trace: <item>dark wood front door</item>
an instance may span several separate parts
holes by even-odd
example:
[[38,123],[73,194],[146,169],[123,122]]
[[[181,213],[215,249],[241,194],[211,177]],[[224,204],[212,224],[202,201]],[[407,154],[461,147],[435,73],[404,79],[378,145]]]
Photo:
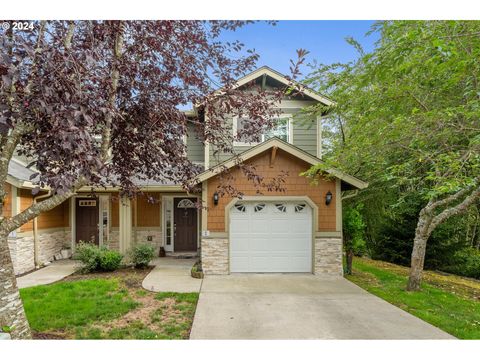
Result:
[[99,207],[98,198],[76,198],[76,225],[76,243],[81,242],[79,241],[93,243],[99,245],[99,228],[98,224],[99,220]]
[[197,238],[198,234],[197,221],[197,209],[195,205],[196,200],[187,198],[174,198],[174,251],[197,251]]

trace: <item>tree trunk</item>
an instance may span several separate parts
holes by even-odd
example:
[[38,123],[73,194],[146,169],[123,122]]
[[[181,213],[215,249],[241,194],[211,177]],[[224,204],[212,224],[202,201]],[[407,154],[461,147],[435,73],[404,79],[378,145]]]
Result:
[[411,262],[410,273],[407,286],[407,291],[419,291],[423,273],[424,262],[426,250],[426,246],[429,235],[430,234],[429,227],[432,221],[433,216],[429,215],[422,211],[420,215],[415,234],[413,250],[412,249]]
[[407,291],[419,291],[423,273],[424,262],[426,249],[427,238],[423,236],[416,236],[414,242],[411,258],[411,265],[409,278],[407,286]]
[[351,275],[352,274],[353,254],[353,249],[347,249],[346,254],[346,273],[347,275]]
[[0,329],[6,327],[10,328],[12,339],[30,339],[31,335],[30,328],[24,310],[17,285],[10,253],[8,245],[8,235],[2,233],[0,236]]

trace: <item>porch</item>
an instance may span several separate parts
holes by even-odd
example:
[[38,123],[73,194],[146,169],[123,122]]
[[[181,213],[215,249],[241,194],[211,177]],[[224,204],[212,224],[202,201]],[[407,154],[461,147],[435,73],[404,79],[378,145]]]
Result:
[[133,199],[129,199],[125,197],[120,198],[117,193],[99,193],[94,196],[90,194],[78,194],[70,199],[70,233],[72,250],[80,242],[90,242],[116,250],[124,254],[135,244],[147,244],[153,246],[158,257],[164,249],[166,256],[189,258],[196,256],[200,245],[200,235],[201,213],[197,206],[200,196],[183,193],[146,192]]

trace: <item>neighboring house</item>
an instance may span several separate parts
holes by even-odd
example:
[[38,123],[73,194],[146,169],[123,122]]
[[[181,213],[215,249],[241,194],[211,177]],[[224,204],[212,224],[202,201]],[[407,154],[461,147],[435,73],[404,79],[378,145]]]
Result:
[[[114,188],[99,189],[95,198],[90,197],[90,189],[86,188],[61,205],[43,214],[11,234],[9,242],[16,274],[20,274],[50,260],[65,247],[74,248],[79,241],[90,241],[125,253],[136,243],[152,244],[158,252],[161,246],[168,252],[200,252],[205,274],[228,274],[232,272],[310,272],[316,274],[342,274],[342,191],[366,188],[367,183],[334,169],[319,177],[317,184],[299,174],[321,161],[321,140],[322,130],[320,118],[310,120],[295,121],[294,115],[304,107],[320,103],[327,106],[332,104],[331,100],[305,88],[301,97],[286,98],[279,104],[282,114],[275,129],[262,137],[262,143],[234,143],[235,150],[245,163],[254,165],[258,173],[268,179],[286,170],[289,174],[284,184],[285,192],[264,192],[261,196],[236,165],[236,161],[227,155],[213,156],[214,150],[197,139],[194,130],[189,128],[186,140],[188,157],[194,162],[204,167],[205,171],[192,180],[201,185],[201,194],[186,194],[178,184],[152,183],[139,184],[143,191],[159,201],[150,203],[144,195],[132,200],[118,198],[118,190]],[[10,164],[4,217],[18,213],[35,201],[31,193],[32,184],[29,180],[32,171],[14,158]],[[237,81],[239,87],[255,81],[267,87],[283,86],[288,83],[286,78],[267,67],[263,67]],[[244,194],[243,198],[218,197],[219,173],[230,167],[234,186]],[[240,119],[231,118],[232,136],[241,125]],[[198,209],[194,203],[201,199],[206,208]]]

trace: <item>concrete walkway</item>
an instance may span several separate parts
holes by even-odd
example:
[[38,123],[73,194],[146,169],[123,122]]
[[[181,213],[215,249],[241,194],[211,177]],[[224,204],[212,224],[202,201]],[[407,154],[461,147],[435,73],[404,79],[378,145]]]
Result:
[[408,313],[369,293],[342,277],[321,277],[304,274],[239,274],[227,276],[207,276],[203,282],[190,337],[192,339],[453,339],[454,337]]
[[144,279],[142,285],[146,290],[157,292],[178,292],[182,293],[193,292],[199,292],[202,285],[202,279],[192,278],[190,272],[193,265],[196,261],[196,259],[180,259],[165,257],[152,260],[155,267]]
[[74,273],[77,269],[78,262],[73,260],[60,260],[54,262],[47,266],[23,276],[17,277],[17,284],[18,288],[23,288],[41,285],[49,284],[60,280]]

